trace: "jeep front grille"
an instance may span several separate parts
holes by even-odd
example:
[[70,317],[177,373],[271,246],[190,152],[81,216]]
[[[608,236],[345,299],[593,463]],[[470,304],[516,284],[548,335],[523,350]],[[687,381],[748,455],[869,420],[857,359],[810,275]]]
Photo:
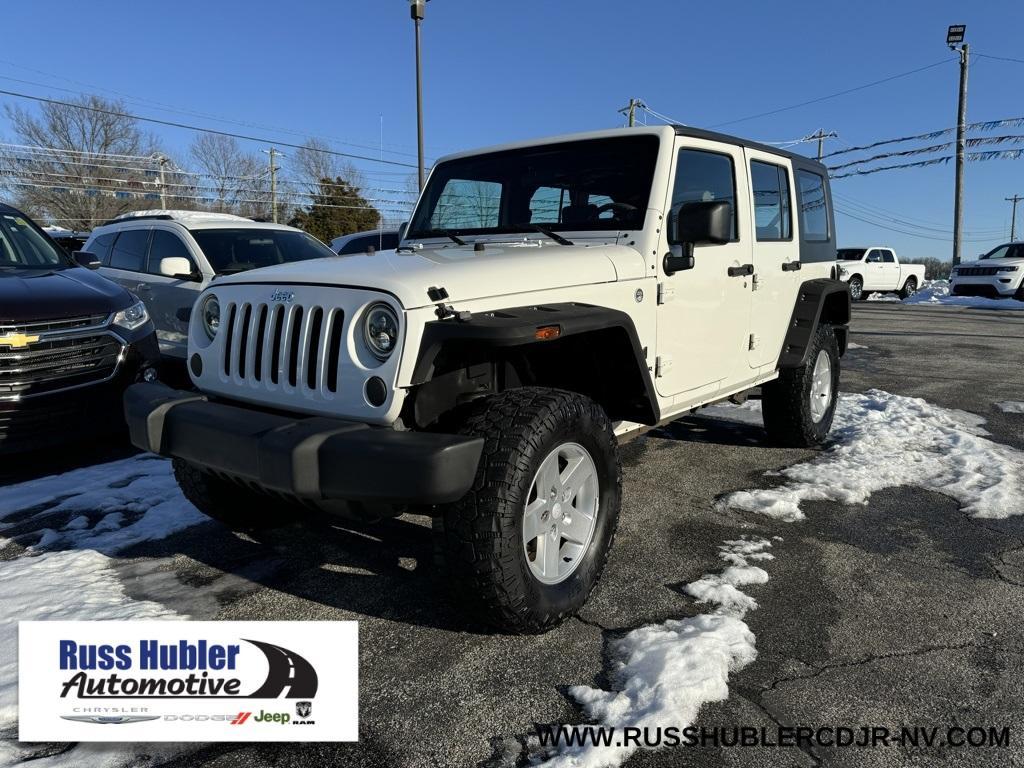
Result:
[[224,315],[225,336],[220,363],[224,376],[236,382],[260,386],[270,390],[301,390],[320,394],[337,392],[339,384],[339,365],[342,353],[344,313],[342,309],[329,307],[240,302],[228,304]]

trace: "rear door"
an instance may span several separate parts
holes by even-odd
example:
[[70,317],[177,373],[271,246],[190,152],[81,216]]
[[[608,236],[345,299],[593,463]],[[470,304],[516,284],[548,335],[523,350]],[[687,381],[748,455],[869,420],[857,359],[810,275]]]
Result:
[[796,300],[796,294],[801,280],[799,247],[794,230],[795,194],[790,163],[786,159],[753,149],[746,148],[750,181],[750,200],[753,260],[755,277],[752,287],[751,335],[747,359],[751,369],[774,363],[779,356]]
[[[187,337],[189,321],[189,313],[204,284],[203,276],[199,272],[196,261],[185,242],[173,231],[154,228],[150,243],[145,280],[147,287],[144,299],[155,324],[158,341],[163,354],[183,359],[187,356]],[[160,271],[160,263],[163,258],[185,258],[190,262],[192,274],[200,279],[192,279],[163,275]]]
[[894,254],[891,250],[883,249],[881,251],[883,260],[882,262],[884,271],[883,273],[885,284],[884,286],[886,290],[898,290],[901,286],[901,271],[900,266]]
[[[723,200],[731,203],[734,215],[732,241],[722,245],[697,245],[694,250],[694,268],[667,275],[663,272],[663,260],[659,259],[660,296],[658,305],[656,385],[660,395],[666,397],[680,396],[680,400],[698,399],[719,389],[725,381],[749,376],[746,362],[751,302],[752,276],[745,270],[751,263],[751,236],[746,164],[742,147],[681,136],[676,138],[672,195],[666,206],[671,221],[684,203]],[[670,246],[674,254],[681,255],[681,246]],[[659,253],[670,250],[666,243]]]

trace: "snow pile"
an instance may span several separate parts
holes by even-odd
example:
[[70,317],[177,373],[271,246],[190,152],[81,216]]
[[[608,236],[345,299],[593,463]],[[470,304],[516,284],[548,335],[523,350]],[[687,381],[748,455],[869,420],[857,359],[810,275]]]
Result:
[[[695,720],[702,704],[724,700],[728,697],[728,676],[756,660],[755,637],[743,619],[747,611],[757,608],[756,602],[737,588],[745,584],[767,582],[768,574],[747,561],[772,559],[766,549],[772,545],[767,539],[742,539],[725,542],[718,556],[730,565],[720,574],[708,574],[685,588],[700,601],[719,605],[712,613],[638,628],[612,644],[610,651],[616,665],[613,674],[617,690],[607,691],[586,686],[574,686],[568,691],[582,706],[587,717],[599,726],[650,728],[687,727]],[[638,749],[632,742],[626,746],[569,746],[543,764],[549,768],[604,768],[621,765]],[[575,726],[578,731],[586,731],[593,726]]]
[[936,280],[934,281],[926,281],[915,294],[902,302],[907,304],[945,305],[987,308],[992,309],[1024,309],[1024,302],[1013,299],[994,299],[983,297],[951,295],[949,280]]
[[[0,548],[25,546],[24,552],[9,560],[0,560],[0,729],[13,728],[16,716],[17,656],[17,621],[22,620],[113,620],[183,618],[158,603],[134,600],[128,597],[112,566],[111,555],[137,542],[162,538],[207,519],[181,496],[167,461],[150,456],[140,456],[0,488]],[[59,757],[68,764],[100,764],[100,754],[90,755],[91,748],[77,747]],[[0,745],[0,763],[10,763],[21,757],[21,749],[10,743]],[[134,752],[123,754],[107,745],[101,759],[111,764],[127,762]],[[48,758],[39,765],[53,765]]]
[[761,409],[761,402],[757,400],[748,400],[738,405],[727,403],[719,403],[704,407],[697,412],[698,416],[756,426],[763,426],[763,419]]
[[831,500],[847,504],[866,503],[872,492],[909,484],[951,496],[976,517],[1000,519],[1024,513],[1024,452],[987,440],[982,418],[965,412],[942,408],[918,399],[872,390],[865,393],[840,396],[832,433],[838,442],[814,460],[773,472],[787,482],[775,488],[732,493],[719,502],[724,506],[764,514],[787,522],[804,518],[800,505],[802,501]]
[[1024,402],[1018,401],[1005,401],[996,404],[997,407],[1004,412],[1014,414],[1024,414]]

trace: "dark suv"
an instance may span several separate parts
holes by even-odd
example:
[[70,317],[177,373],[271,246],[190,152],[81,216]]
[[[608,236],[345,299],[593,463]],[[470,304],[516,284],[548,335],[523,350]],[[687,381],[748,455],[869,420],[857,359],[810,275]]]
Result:
[[144,306],[134,295],[92,271],[99,265],[89,254],[68,255],[22,212],[0,203],[0,454],[37,448],[79,436],[96,434],[123,426],[122,395],[127,384],[155,378],[159,355],[153,325]]

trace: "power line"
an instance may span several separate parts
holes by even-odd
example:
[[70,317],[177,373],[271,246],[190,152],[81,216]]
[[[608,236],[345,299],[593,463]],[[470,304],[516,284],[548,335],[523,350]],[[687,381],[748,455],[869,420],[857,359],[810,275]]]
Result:
[[418,168],[413,164],[320,148],[314,148],[294,143],[279,141],[209,128],[205,128],[184,123],[135,115],[130,113],[73,103],[4,89],[0,89],[0,94],[20,98],[120,117],[161,125],[262,143],[269,145],[274,144],[295,149],[300,149],[325,154],[387,165]]
[[869,88],[918,73],[948,63],[952,59],[944,59],[941,61],[858,86],[788,106],[716,124],[710,127],[715,128],[734,124],[772,115],[810,105]]
[[1007,62],[1011,62],[1015,63],[1024,64],[1024,60],[1010,57],[997,56],[979,53],[975,51],[973,55],[977,57]]
[[[950,242],[952,239],[952,235],[945,237],[911,232],[895,227],[859,216],[835,206],[835,212],[853,219],[890,231],[921,239],[925,239],[943,242]],[[964,238],[964,242],[988,242],[996,238],[988,237],[981,237],[977,238]]]
[[[957,127],[951,127],[934,131],[909,136],[880,140],[869,144],[858,146],[848,145],[848,148],[834,151],[824,155],[824,159],[837,155],[873,149],[881,146],[915,140],[931,140],[954,132]],[[998,127],[1019,127],[1024,125],[1024,117],[1015,117],[996,120],[971,123],[966,126],[966,130],[991,130]]]

